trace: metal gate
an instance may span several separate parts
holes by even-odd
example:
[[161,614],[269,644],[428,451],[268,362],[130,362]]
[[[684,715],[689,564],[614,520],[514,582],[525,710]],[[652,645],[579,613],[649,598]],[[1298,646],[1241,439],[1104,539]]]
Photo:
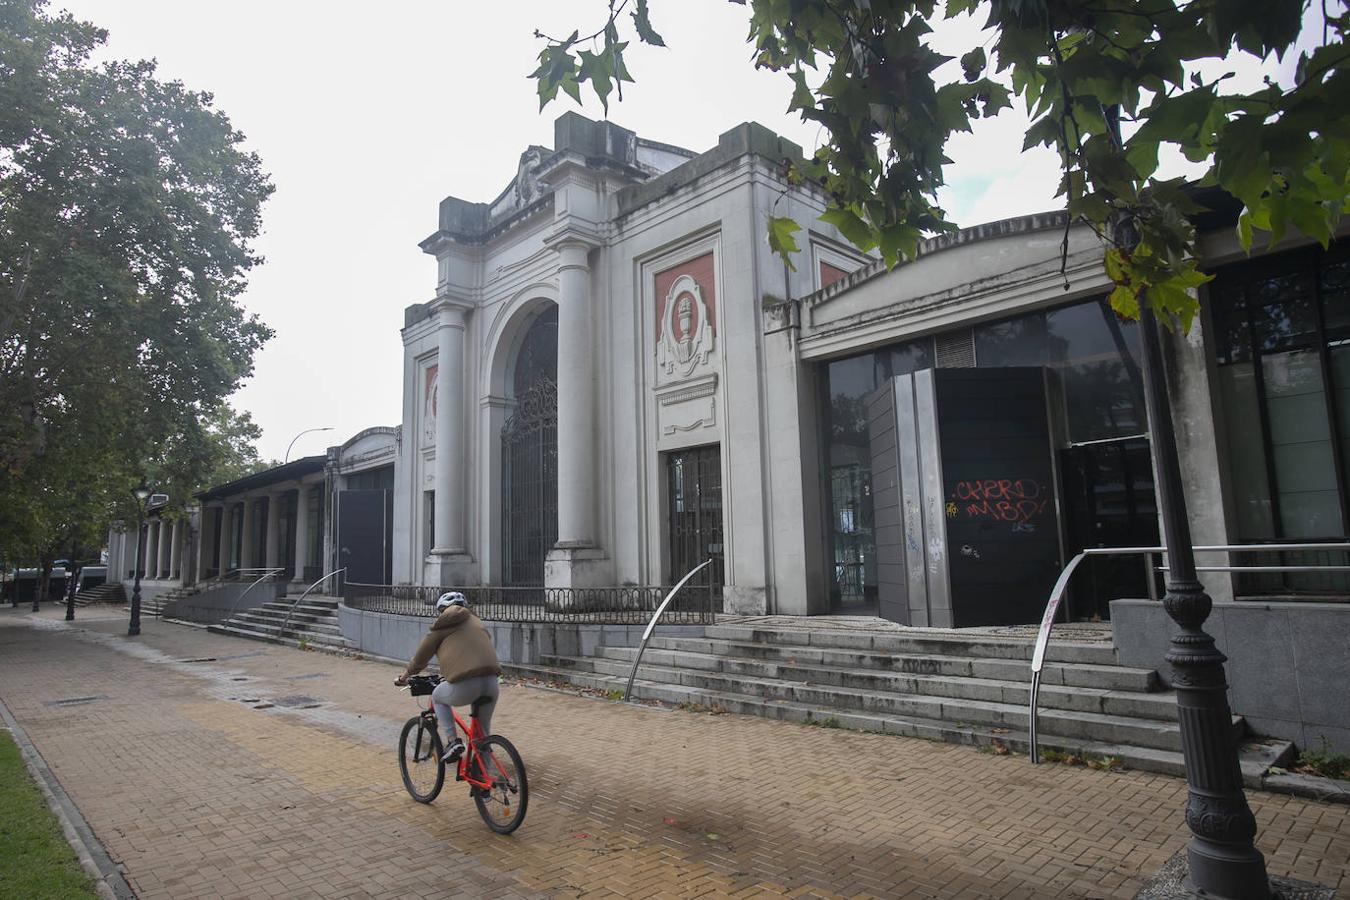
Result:
[[725,584],[720,452],[719,444],[667,453],[670,560],[670,581],[674,581],[707,559],[712,558],[714,563],[697,575],[691,584],[710,588],[720,600],[721,588]]
[[557,389],[554,380],[539,379],[518,399],[517,406],[504,425],[501,434],[502,470],[502,510],[503,584],[508,585],[543,585],[545,557],[557,540]]

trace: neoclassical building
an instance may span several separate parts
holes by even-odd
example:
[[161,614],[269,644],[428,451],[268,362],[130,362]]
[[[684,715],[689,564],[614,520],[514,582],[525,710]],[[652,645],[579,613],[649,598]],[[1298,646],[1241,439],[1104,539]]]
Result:
[[[1111,312],[1099,238],[1054,212],[981,225],[923,243],[917,258],[889,272],[818,220],[825,198],[783,178],[783,162],[801,149],[756,124],[738,125],[702,154],[644,139],[621,127],[568,113],[556,121],[553,148],[528,147],[513,178],[492,202],[443,199],[435,231],[420,244],[439,264],[433,298],[404,310],[402,423],[363,432],[329,453],[205,492],[191,567],[201,577],[232,568],[283,565],[300,584],[344,566],[349,581],[376,584],[606,586],[671,584],[709,558],[708,581],[728,612],[786,614],[859,613],[927,626],[1034,622],[1061,568],[1083,548],[1155,545],[1159,539],[1152,450],[1143,410],[1138,327]],[[1203,264],[1216,278],[1201,290],[1201,315],[1190,332],[1163,338],[1194,541],[1212,545],[1346,541],[1350,522],[1350,243],[1343,234],[1327,251],[1296,235],[1247,257],[1232,234],[1237,208],[1224,194],[1202,195],[1210,211],[1196,218]],[[1207,573],[1213,597],[1345,597],[1345,575],[1313,572]],[[1104,560],[1085,568],[1068,603],[1071,618],[1110,618],[1112,599],[1148,595],[1140,559]],[[769,215],[792,216],[802,227],[791,267],[767,248]],[[1288,550],[1233,561],[1298,567],[1345,563],[1339,552]]]
[[[729,610],[763,611],[774,605],[805,610],[810,565],[819,570],[820,549],[807,535],[802,499],[815,494],[818,474],[795,411],[813,402],[812,388],[797,378],[788,344],[764,338],[770,307],[820,288],[820,278],[854,270],[867,261],[816,220],[824,205],[814,192],[786,184],[781,163],[801,150],[758,125],[745,124],[723,134],[716,149],[700,154],[642,138],[616,125],[567,114],[556,121],[554,148],[531,147],[522,155],[517,175],[491,203],[448,198],[440,204],[438,229],[420,245],[439,262],[435,297],[405,310],[403,424],[393,504],[394,580],[419,583],[584,586],[669,583],[706,558]],[[787,213],[806,225],[809,264],[790,269],[771,253],[764,238],[769,215]]]

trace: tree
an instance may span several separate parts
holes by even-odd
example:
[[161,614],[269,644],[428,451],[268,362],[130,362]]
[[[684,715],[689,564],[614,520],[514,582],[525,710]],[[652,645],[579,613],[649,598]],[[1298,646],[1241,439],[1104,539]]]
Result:
[[[1344,40],[1350,16],[1332,16],[1323,2],[1321,43],[1298,59],[1297,85],[1288,92],[1271,83],[1252,93],[1224,93],[1226,75],[1206,80],[1203,63],[1225,60],[1233,50],[1261,57],[1288,54],[1301,33],[1303,0],[996,0],[987,4],[969,0],[749,0],[754,65],[783,73],[792,86],[790,109],[822,125],[828,139],[809,161],[788,166],[789,181],[816,183],[829,199],[823,218],[862,250],[877,250],[888,266],[915,256],[922,237],[956,230],[937,202],[949,136],[1021,99],[1031,116],[1025,145],[1057,148],[1064,172],[1059,191],[1073,220],[1093,226],[1105,241],[1104,268],[1116,286],[1109,300],[1119,315],[1134,318],[1143,299],[1168,322],[1170,312],[1187,327],[1197,307],[1192,290],[1207,279],[1196,269],[1193,213],[1200,211],[1183,179],[1156,179],[1159,146],[1174,143],[1190,160],[1209,164],[1201,185],[1217,185],[1243,203],[1238,235],[1249,250],[1255,228],[1267,233],[1272,244],[1293,227],[1326,246],[1350,203],[1350,73]],[[602,103],[632,77],[625,64],[621,25],[649,46],[666,46],[651,22],[648,0],[610,0],[605,25],[590,37],[547,38],[535,72],[542,108],[562,90],[579,102],[582,85],[589,84]],[[960,56],[961,77],[942,83],[937,70],[950,59],[932,50],[926,41],[940,12],[947,18],[986,10],[991,41]],[[767,240],[786,259],[797,250],[792,219],[773,217]]]
[[248,273],[261,260],[251,249],[260,227],[261,206],[273,189],[256,155],[241,148],[244,139],[208,95],[156,78],[154,62],[91,62],[106,33],[67,14],[47,15],[46,0],[0,0],[0,509],[10,510],[2,539],[41,555],[61,533],[102,528],[139,476],[152,474],[181,491],[176,502],[220,467],[249,461],[240,443],[257,433],[247,416],[236,417],[223,402],[252,371],[253,357],[272,332],[237,303]]

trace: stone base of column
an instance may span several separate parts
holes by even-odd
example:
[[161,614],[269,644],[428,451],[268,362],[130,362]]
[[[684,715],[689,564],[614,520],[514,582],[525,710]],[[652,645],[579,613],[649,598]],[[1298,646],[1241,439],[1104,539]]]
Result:
[[433,549],[424,562],[422,584],[430,586],[457,587],[476,585],[479,581],[477,564],[472,556],[462,550],[454,549]]
[[547,555],[545,563],[545,587],[550,588],[588,588],[613,586],[612,562],[602,549],[589,544],[558,543]]
[[[723,588],[722,610],[728,614],[743,615],[766,615],[768,611],[767,596],[767,589],[763,587],[739,587],[727,586]],[[687,590],[700,590],[692,587]]]

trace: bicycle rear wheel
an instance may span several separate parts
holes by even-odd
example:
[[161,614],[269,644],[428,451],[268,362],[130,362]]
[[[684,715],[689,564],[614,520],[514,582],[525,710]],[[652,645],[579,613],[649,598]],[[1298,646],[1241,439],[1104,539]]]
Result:
[[507,739],[494,735],[483,740],[477,760],[487,773],[484,779],[493,782],[490,790],[474,789],[474,800],[480,814],[489,828],[500,834],[508,834],[517,829],[524,820],[528,802],[528,784],[524,764],[517,750]]
[[435,729],[427,726],[420,715],[408,720],[402,730],[399,741],[399,766],[404,786],[412,798],[421,803],[430,803],[437,797],[443,786],[445,778],[445,764],[440,760],[443,753],[442,743]]

